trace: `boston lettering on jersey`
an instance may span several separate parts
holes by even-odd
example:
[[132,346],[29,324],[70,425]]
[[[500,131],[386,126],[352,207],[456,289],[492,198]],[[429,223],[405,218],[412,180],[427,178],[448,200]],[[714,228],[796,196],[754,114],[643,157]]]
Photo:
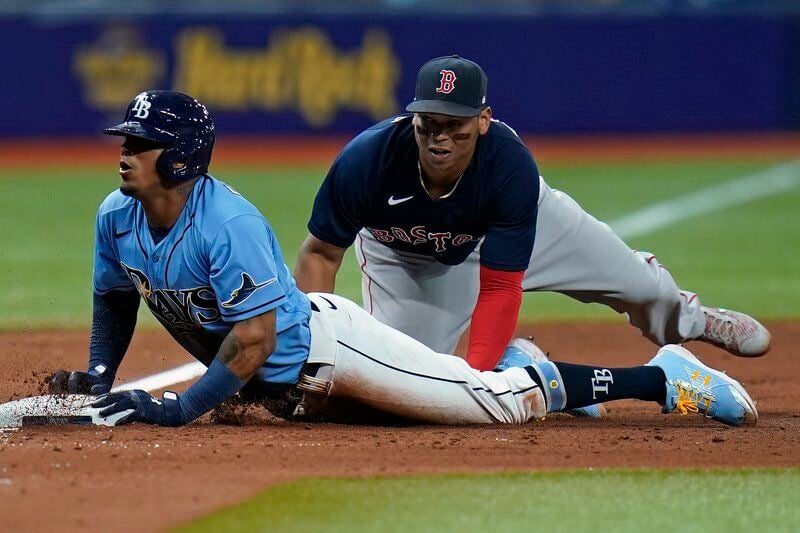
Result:
[[[450,232],[438,233],[428,232],[424,226],[415,226],[407,231],[401,228],[393,227],[389,231],[373,228],[367,228],[379,242],[386,243],[391,243],[396,239],[416,246],[433,242],[434,246],[434,252],[445,252],[448,246],[461,246],[475,240],[472,235],[460,234],[453,237]],[[474,249],[473,245],[470,250]]]
[[350,247],[361,228],[367,228],[380,243],[399,251],[429,256],[444,264],[453,265],[463,262],[481,241],[481,263],[492,268],[514,271],[527,268],[534,243],[539,189],[539,175],[533,157],[513,130],[501,122],[493,121],[487,134],[480,137],[473,159],[451,194],[435,200],[430,198],[421,180],[411,115],[404,115],[382,122],[364,131],[347,145],[336,159],[318,192],[308,227],[310,232],[318,238],[336,246]]

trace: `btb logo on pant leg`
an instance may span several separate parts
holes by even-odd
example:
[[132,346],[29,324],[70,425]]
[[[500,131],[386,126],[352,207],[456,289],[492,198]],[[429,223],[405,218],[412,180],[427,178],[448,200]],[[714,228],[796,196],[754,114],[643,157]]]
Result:
[[613,383],[613,376],[610,370],[606,369],[594,369],[594,377],[591,381],[592,383],[593,399],[597,399],[597,393],[609,394],[609,385]]

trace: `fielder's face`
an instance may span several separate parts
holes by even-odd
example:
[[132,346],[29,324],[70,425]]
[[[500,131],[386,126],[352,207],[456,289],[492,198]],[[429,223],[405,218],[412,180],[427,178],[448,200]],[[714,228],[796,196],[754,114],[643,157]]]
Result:
[[491,108],[486,107],[478,117],[461,117],[430,113],[416,113],[413,119],[416,141],[418,146],[420,162],[427,171],[433,171],[441,175],[447,175],[451,173],[457,175],[464,171],[472,157],[478,140],[478,136],[486,134],[490,125]]
[[153,141],[134,137],[125,137],[120,152],[119,173],[122,180],[120,191],[127,196],[139,198],[162,188],[162,180],[156,168],[156,161],[164,150],[164,145]]

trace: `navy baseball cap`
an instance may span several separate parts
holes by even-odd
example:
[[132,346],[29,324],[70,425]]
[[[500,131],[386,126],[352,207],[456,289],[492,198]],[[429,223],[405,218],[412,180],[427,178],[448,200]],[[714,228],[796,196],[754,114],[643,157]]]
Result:
[[464,117],[474,117],[479,115],[486,106],[486,94],[488,82],[486,74],[478,64],[457,55],[434,58],[424,64],[418,72],[414,100],[405,109],[410,112],[421,113],[433,113]]

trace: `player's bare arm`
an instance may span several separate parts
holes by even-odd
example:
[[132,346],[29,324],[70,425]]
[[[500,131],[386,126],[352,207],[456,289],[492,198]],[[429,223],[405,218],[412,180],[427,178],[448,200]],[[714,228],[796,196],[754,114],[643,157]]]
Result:
[[230,371],[243,381],[247,381],[264,363],[275,348],[276,338],[275,310],[236,323],[223,341],[217,354],[216,358],[226,365]]
[[237,393],[265,362],[276,348],[276,328],[275,311],[271,310],[260,315],[237,322],[226,336],[204,376],[181,396],[167,390],[160,402],[144,391],[140,390],[111,394],[100,398],[95,404],[106,417],[127,413],[116,423],[142,422],[170,426],[184,425],[209,411]]
[[334,293],[336,275],[341,265],[346,249],[326,242],[309,233],[301,248],[294,272],[294,276],[298,288],[305,293],[314,292],[321,292]]

